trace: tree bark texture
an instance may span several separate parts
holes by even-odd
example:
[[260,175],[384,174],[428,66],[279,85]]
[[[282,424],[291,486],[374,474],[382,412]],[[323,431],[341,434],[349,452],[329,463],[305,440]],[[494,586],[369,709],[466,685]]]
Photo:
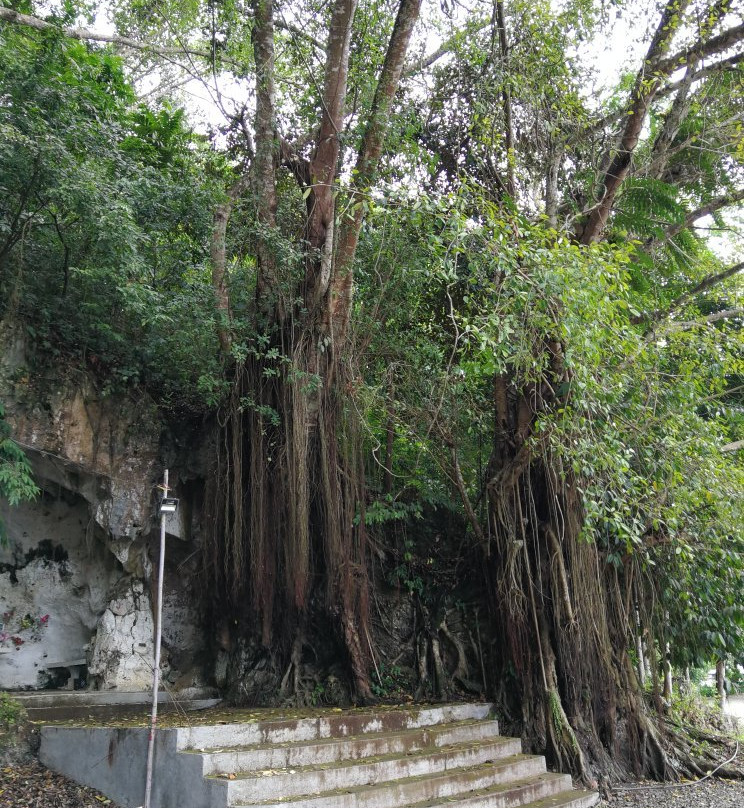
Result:
[[305,307],[312,312],[324,303],[331,279],[336,195],[334,186],[340,150],[340,134],[342,130],[347,89],[349,53],[353,20],[357,4],[356,0],[338,0],[334,6],[329,33],[321,119],[316,146],[309,165],[311,191],[307,200],[307,216],[306,235],[309,251],[304,294]]

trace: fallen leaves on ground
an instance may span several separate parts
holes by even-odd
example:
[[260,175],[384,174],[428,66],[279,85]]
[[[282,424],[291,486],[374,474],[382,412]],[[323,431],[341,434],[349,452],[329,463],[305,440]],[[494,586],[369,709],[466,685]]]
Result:
[[25,764],[0,768],[0,808],[119,808],[113,801],[93,789],[82,786],[45,768],[37,760]]

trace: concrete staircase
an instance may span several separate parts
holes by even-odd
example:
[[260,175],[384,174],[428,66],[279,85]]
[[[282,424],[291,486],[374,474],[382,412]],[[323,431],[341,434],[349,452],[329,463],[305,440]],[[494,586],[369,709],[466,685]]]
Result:
[[[269,808],[466,808],[546,808],[552,806],[587,808],[599,801],[596,793],[574,790],[569,776],[547,772],[543,757],[522,754],[520,740],[498,736],[498,723],[490,717],[489,705],[477,704],[356,712],[326,712],[318,717],[161,730],[157,751],[154,793],[157,808],[220,808],[246,806]],[[96,787],[127,808],[141,805],[141,786],[131,770],[123,771],[116,788],[101,777],[122,767],[118,764],[139,756],[125,737],[120,734],[92,742],[98,753],[98,783],[66,770],[62,772]],[[45,727],[42,732],[42,761],[61,772],[58,750],[69,746],[71,738],[51,736],[71,729]],[[101,766],[101,751],[108,752]]]

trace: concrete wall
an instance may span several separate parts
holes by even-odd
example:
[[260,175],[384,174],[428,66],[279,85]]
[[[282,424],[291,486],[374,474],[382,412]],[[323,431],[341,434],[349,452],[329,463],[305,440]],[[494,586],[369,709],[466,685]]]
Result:
[[[46,726],[42,728],[40,759],[44,765],[80,783],[98,789],[125,808],[138,808],[144,801],[148,729],[90,728],[70,728]],[[152,798],[152,808],[208,808],[226,804],[227,782],[204,779],[202,755],[190,753],[176,753],[177,730],[158,730],[156,736]]]

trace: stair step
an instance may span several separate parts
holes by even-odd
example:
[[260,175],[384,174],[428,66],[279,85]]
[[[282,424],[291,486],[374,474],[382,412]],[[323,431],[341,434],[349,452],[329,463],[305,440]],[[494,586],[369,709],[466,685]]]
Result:
[[581,789],[575,789],[552,796],[542,798],[527,804],[521,808],[591,808],[599,803],[599,793]]
[[[598,802],[598,794],[572,790],[569,776],[546,772],[545,758],[521,753],[521,739],[500,737],[489,704],[458,704],[423,707],[393,707],[350,711],[328,710],[301,711],[291,718],[277,710],[240,712],[237,724],[224,723],[159,729],[155,748],[157,772],[152,795],[154,808],[315,808],[590,808]],[[148,734],[147,727],[66,727],[58,725],[41,727],[40,759],[51,768],[85,785],[94,786],[120,805],[141,805]]]
[[[152,708],[146,704],[124,703],[111,705],[99,704],[81,706],[31,707],[26,709],[27,716],[30,721],[38,724],[68,721],[83,721],[88,723],[92,721],[113,722],[133,718],[145,718],[149,716]],[[159,706],[158,711],[160,715],[169,715],[196,712],[215,707],[220,704],[221,699],[198,699],[164,703]]]
[[498,737],[491,740],[446,747],[438,750],[426,749],[411,753],[386,755],[361,761],[345,761],[329,765],[306,766],[295,769],[267,770],[257,777],[255,772],[242,772],[229,782],[228,791],[237,798],[256,801],[270,799],[279,792],[286,797],[290,797],[342,789],[439,773],[447,770],[476,766],[521,752],[521,743],[519,739]]
[[264,808],[401,808],[430,800],[441,800],[459,795],[465,792],[488,788],[511,780],[522,779],[545,773],[545,763],[543,757],[515,754],[495,762],[474,766],[448,769],[434,774],[424,774],[378,784],[370,784],[338,789],[286,799],[286,795],[276,789],[271,796],[263,798],[247,797],[234,787],[240,785],[239,781],[233,780],[228,782],[228,802],[230,806],[260,805]]
[[342,713],[305,718],[258,721],[244,724],[232,724],[178,728],[178,750],[219,748],[309,741],[328,738],[339,738],[374,733],[416,729],[468,720],[484,720],[489,718],[492,705],[483,703],[479,704],[457,704],[423,708],[415,710],[405,709],[393,709],[374,712],[367,711]]
[[[30,691],[12,692],[12,697],[26,708],[57,707],[80,707],[132,705],[142,706],[149,710],[152,700],[152,691],[121,691],[117,690],[103,691],[82,690],[78,691],[58,690],[44,690],[40,691]],[[213,688],[201,688],[193,687],[174,692],[159,689],[158,702],[161,706],[165,704],[199,701],[220,701],[217,690]]]
[[498,735],[498,722],[492,720],[482,721],[469,720],[446,725],[394,732],[373,733],[338,739],[323,739],[300,743],[288,743],[199,750],[204,753],[204,774],[224,774],[262,770],[296,769],[301,767],[338,762],[353,761],[394,754],[411,754],[426,749],[430,751],[467,742],[472,743],[495,739]]
[[572,787],[570,775],[545,772],[534,776],[518,780],[511,780],[488,788],[468,791],[442,801],[438,799],[425,801],[407,806],[404,808],[511,808],[515,806],[525,806],[535,800],[558,797]]

